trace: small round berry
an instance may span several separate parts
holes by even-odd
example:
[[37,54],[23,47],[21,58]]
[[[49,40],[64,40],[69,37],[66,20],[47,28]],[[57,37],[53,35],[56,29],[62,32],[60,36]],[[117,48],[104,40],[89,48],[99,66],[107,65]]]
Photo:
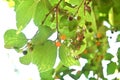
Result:
[[26,55],[27,53],[26,49],[24,52],[23,50],[23,54]]
[[111,35],[110,38],[111,39],[112,39]]
[[116,32],[119,30],[115,29],[115,33]]
[[111,31],[112,35],[114,32],[112,29]]
[[89,53],[88,52],[88,50],[86,49],[82,52],[85,54]]
[[101,33],[97,33],[97,38],[102,38],[102,34]]
[[70,15],[68,19],[70,20],[68,21],[70,21],[74,20],[73,19],[72,15],[71,17]]
[[101,42],[97,41],[96,44],[98,46],[102,45],[101,44]]
[[61,35],[60,38],[61,40],[65,40],[66,38],[66,36],[65,35]]
[[81,20],[81,17],[79,16],[77,16],[77,20]]
[[90,33],[94,31],[93,30],[92,28],[89,28],[89,31]]
[[55,45],[58,47],[62,46],[60,45],[62,44],[58,41],[54,43],[56,44]]

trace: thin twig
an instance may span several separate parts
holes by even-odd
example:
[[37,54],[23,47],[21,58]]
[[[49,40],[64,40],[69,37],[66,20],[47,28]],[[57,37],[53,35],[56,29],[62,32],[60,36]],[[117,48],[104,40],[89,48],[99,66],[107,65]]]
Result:
[[41,24],[42,25],[43,25],[47,18],[54,9],[55,7],[51,9],[46,15]]
[[78,12],[84,1],[85,0],[82,0],[81,4],[78,6],[77,10],[74,15],[74,18],[76,16]]
[[61,2],[63,0],[60,0],[56,5],[56,6],[51,9],[46,15],[41,24],[42,25],[43,25],[47,18],[50,14],[53,10],[54,11],[55,8],[58,7],[58,6]]
[[56,25],[57,35],[57,39],[59,39],[59,24],[58,20],[59,10],[59,4],[60,4],[62,0],[60,0],[56,7]]
[[84,0],[84,17],[86,13],[85,11],[86,9],[85,10],[86,6],[86,0]]
[[[56,9],[62,1],[63,0],[60,0],[56,5],[56,6],[51,9],[46,15],[41,24],[42,26],[44,24],[47,18],[50,14],[50,13]],[[35,37],[35,36],[39,31],[38,29],[33,37]],[[58,24],[57,23],[57,25],[58,25]],[[31,38],[31,40],[32,40],[32,39]]]
[[57,3],[56,7],[60,6],[59,5],[62,1],[63,0],[61,0]]
[[59,39],[59,29],[58,28],[59,24],[58,20],[59,10],[57,5],[56,10],[56,25],[57,35],[57,39]]

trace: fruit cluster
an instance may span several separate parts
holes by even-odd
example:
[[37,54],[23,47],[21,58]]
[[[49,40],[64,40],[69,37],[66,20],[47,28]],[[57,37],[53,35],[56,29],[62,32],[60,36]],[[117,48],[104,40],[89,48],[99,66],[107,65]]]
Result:
[[61,35],[60,37],[60,40],[59,40],[55,40],[57,41],[55,43],[56,47],[60,47],[61,45],[61,41],[59,41],[61,40],[65,40],[66,38],[66,36],[65,35]]

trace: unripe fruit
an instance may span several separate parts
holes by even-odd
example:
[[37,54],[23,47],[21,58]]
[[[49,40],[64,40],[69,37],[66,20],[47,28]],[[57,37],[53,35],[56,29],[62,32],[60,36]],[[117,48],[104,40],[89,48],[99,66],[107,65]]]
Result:
[[89,53],[88,52],[86,49],[82,52],[85,54]]
[[98,40],[96,43],[97,46],[100,46],[101,44]]
[[56,42],[55,43],[56,47],[60,47],[61,45],[62,44],[58,41]]
[[102,34],[101,33],[97,33],[97,38],[102,38]]
[[79,16],[77,16],[77,20],[81,20],[81,17]]
[[59,76],[56,75],[54,79],[59,79]]
[[61,35],[60,38],[61,40],[65,40],[66,38],[66,36],[65,35]]
[[112,37],[109,38],[112,39]]
[[92,28],[89,28],[89,31],[90,33],[94,31],[93,30]]

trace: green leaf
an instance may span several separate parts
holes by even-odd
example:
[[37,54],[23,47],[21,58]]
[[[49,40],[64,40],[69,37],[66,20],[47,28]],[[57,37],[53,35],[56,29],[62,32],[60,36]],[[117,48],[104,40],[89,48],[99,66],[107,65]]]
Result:
[[120,8],[119,10],[120,7],[119,2],[120,4],[120,0],[114,0],[110,1],[114,4],[113,7],[114,7],[114,11],[118,13],[119,11],[120,13]]
[[76,30],[70,31],[68,27],[64,27],[61,29],[59,29],[60,33],[66,35],[67,40],[68,39],[74,37],[75,37],[76,33]]
[[15,4],[14,8],[15,6],[15,12],[18,6],[19,6],[20,2],[19,0],[14,0]]
[[64,77],[67,73],[65,72],[69,71],[69,67],[64,66],[61,62],[60,62],[58,66],[57,66],[55,70],[56,74],[59,74],[59,76],[62,71],[63,73],[62,77],[63,75]]
[[91,68],[90,64],[86,63],[82,70],[84,75],[85,75],[86,78],[88,78],[89,72]]
[[18,6],[17,5],[16,11],[16,15],[17,27],[19,31],[20,31],[26,27],[26,26],[30,21],[35,11],[37,3],[37,1],[31,0],[22,0]]
[[92,7],[92,4],[89,5],[89,6],[91,10],[91,14],[89,14],[86,10],[84,14],[84,5],[81,5],[80,9],[79,10],[78,14],[81,18],[79,22],[78,21],[79,25],[80,26],[84,27],[85,23],[85,22],[89,22],[90,24],[90,26],[87,26],[87,30],[89,28],[90,29],[91,28],[94,32],[95,34],[97,31],[96,18],[96,16]]
[[118,48],[117,55],[117,56],[120,61],[120,48]]
[[64,7],[67,6],[70,8],[74,8],[78,5],[73,5],[69,3],[64,1],[62,6]]
[[97,34],[101,34],[102,39],[104,37],[106,37],[106,31],[109,29],[105,26],[100,26],[98,29]]
[[118,68],[118,72],[120,72],[120,46],[117,51],[117,58],[118,60],[117,61],[118,65],[117,70]]
[[114,62],[109,62],[111,63],[107,64],[107,72],[108,76],[109,74],[113,74],[115,71],[117,67],[116,63]]
[[49,70],[52,69],[55,63],[57,52],[57,50],[55,44],[51,41],[46,41],[45,43],[40,45],[40,44],[34,46],[33,50],[31,54],[32,54],[32,63],[36,64],[37,65],[40,72],[44,72]]
[[49,0],[49,1],[53,7],[54,5],[55,7],[55,3],[56,4],[60,1],[58,0]]
[[82,72],[80,71],[78,71],[75,76],[76,78],[74,79],[78,80],[82,74]]
[[[111,7],[112,5],[113,7],[113,3],[112,0],[100,0],[96,1],[98,5],[99,6],[97,6],[100,12],[103,13],[108,13],[108,12]],[[109,5],[106,5],[107,4]]]
[[96,33],[97,31],[97,27],[96,20],[95,16],[96,16],[94,13],[92,6],[93,5],[89,5],[91,6],[91,14],[87,13],[86,12],[85,20],[89,21],[87,22],[92,22],[91,26],[88,27],[91,27],[94,32]]
[[[76,30],[77,27],[78,25],[78,21],[76,19],[75,20],[73,16],[69,16],[69,17],[65,15],[60,18],[60,25],[59,26],[60,26],[60,29],[68,28],[68,29],[70,32],[74,30]],[[68,18],[70,18],[68,19]],[[69,19],[71,19],[69,20]]]
[[120,21],[119,16],[120,18],[120,13],[118,14],[116,13],[114,17],[114,25],[115,29],[120,30]]
[[79,61],[78,60],[74,60],[76,59],[70,55],[70,51],[69,48],[68,48],[64,45],[62,45],[59,50],[59,55],[60,59],[64,66],[68,66],[67,67],[75,65],[80,65]]
[[113,25],[114,25],[114,14],[113,9],[112,7],[109,11],[108,18],[110,24]]
[[90,71],[85,71],[83,72],[86,78],[88,78],[89,72]]
[[39,44],[41,44],[45,42],[46,40],[47,42],[48,36],[49,38],[52,33],[53,33],[50,27],[46,26],[41,26],[40,25],[39,30],[35,36],[33,37],[32,42],[34,45]]
[[48,13],[51,8],[50,2],[47,0],[40,0],[37,5],[35,12],[34,19],[34,23],[38,26],[40,26],[43,20],[46,16],[47,13],[48,15]]
[[105,60],[111,60],[114,56],[110,53],[106,53],[105,58]]
[[65,27],[69,25],[68,20],[68,16],[66,15],[62,16],[61,15],[59,27],[61,28]]
[[90,77],[89,80],[96,80],[96,78],[92,77]]
[[117,42],[120,42],[120,33],[117,37]]
[[[79,43],[80,47],[76,49],[77,48],[71,48],[75,51],[70,52],[73,53],[70,55],[75,56],[77,56],[83,53],[85,50],[87,46],[86,41],[84,39],[83,42],[82,41],[80,45]],[[75,49],[77,50],[74,50]]]
[[78,25],[78,24],[77,20],[73,20],[68,22],[69,26],[68,24],[69,28],[69,31],[72,31],[76,29]]
[[86,49],[87,45],[86,40],[84,40],[84,44],[81,45],[79,50],[76,51],[76,53],[74,53],[75,55],[76,56],[80,54]]
[[90,59],[91,57],[91,53],[87,53],[89,54],[81,54],[81,57],[86,59]]
[[109,21],[111,25],[117,29],[119,29],[120,31],[119,25],[120,27],[120,21],[119,16],[120,18],[120,12],[115,12],[115,8],[112,7],[109,11]]
[[29,65],[31,61],[32,57],[30,53],[26,53],[28,54],[24,56],[19,58],[19,60],[22,64]]
[[73,5],[80,5],[82,1],[83,0],[75,0],[77,1],[71,0],[65,0],[68,2]]
[[41,80],[54,80],[52,76],[53,76],[54,70],[52,69],[41,73],[40,74]]
[[22,33],[17,33],[17,30],[11,29],[10,29],[6,31],[4,35],[4,42],[5,46],[4,44],[5,48],[16,48],[14,47],[19,48],[20,48],[24,46],[26,44],[27,40],[25,35],[21,32]]

